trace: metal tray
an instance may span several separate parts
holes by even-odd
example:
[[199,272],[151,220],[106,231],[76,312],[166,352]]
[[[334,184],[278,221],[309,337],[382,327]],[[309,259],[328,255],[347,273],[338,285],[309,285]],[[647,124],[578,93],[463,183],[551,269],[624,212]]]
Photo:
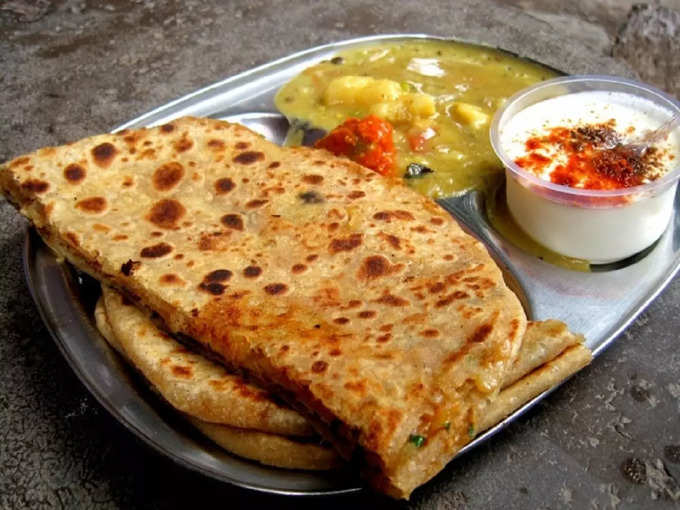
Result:
[[[293,495],[324,495],[345,493],[360,490],[362,485],[350,470],[317,473],[270,468],[229,455],[196,433],[148,391],[144,383],[132,374],[98,334],[91,315],[97,295],[96,285],[76,274],[69,266],[59,263],[34,232],[29,230],[26,237],[24,262],[28,285],[42,317],[68,362],[86,386],[105,408],[132,432],[152,447],[179,464],[222,481],[265,492]],[[680,218],[676,215],[660,240],[644,254],[616,266],[600,267],[597,272],[587,273],[566,270],[549,264],[518,249],[497,234],[485,219],[482,195],[469,193],[464,196],[440,200],[441,205],[485,243],[517,291],[531,319],[557,318],[567,323],[572,330],[583,333],[595,355],[603,351],[616,337],[663,289],[680,267]],[[380,41],[439,38],[423,35],[395,35],[360,38],[317,47],[270,63],[201,89],[130,121],[115,129],[158,125],[183,115],[206,116],[242,123],[275,142],[282,144],[289,126],[288,121],[275,110],[273,99],[278,88],[305,68],[344,49]],[[466,446],[460,453],[470,450],[501,430],[547,395],[551,390],[540,395]],[[680,203],[679,192],[675,201],[676,210]]]

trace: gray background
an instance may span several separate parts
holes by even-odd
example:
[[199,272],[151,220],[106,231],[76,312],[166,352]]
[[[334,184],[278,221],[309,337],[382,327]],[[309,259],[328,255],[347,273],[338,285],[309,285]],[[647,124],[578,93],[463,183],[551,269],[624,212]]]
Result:
[[[680,501],[680,278],[676,280],[605,353],[536,408],[485,445],[451,464],[447,469],[413,495],[410,503],[395,503],[367,493],[343,498],[305,500],[264,496],[222,485],[180,468],[149,450],[124,429],[90,396],[62,358],[42,324],[25,286],[20,257],[25,224],[5,201],[0,201],[0,402],[0,508],[169,508],[205,505],[225,507],[401,507],[455,509],[472,508],[678,508]],[[360,35],[402,32],[423,32],[498,45],[573,73],[595,72],[637,76],[678,95],[680,91],[680,3],[676,0],[634,7],[630,1],[515,0],[501,4],[485,1],[317,2],[313,0],[208,2],[162,0],[86,1],[0,0],[0,162],[44,145],[54,145],[107,130],[139,114],[204,85],[307,47]]]

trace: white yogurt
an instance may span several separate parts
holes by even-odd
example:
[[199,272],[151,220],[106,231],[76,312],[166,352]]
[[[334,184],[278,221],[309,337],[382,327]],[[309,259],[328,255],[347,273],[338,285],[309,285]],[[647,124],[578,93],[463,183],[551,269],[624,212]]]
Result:
[[[672,217],[680,154],[680,133],[674,133],[665,141],[656,145],[661,155],[652,182],[632,187],[604,190],[583,188],[583,182],[577,179],[571,187],[551,182],[551,174],[559,165],[566,166],[567,155],[561,154],[559,146],[539,145],[540,155],[549,158],[550,162],[533,173],[519,167],[514,161],[527,155],[526,141],[533,137],[543,137],[556,127],[575,128],[580,126],[610,123],[611,127],[621,135],[623,144],[659,126],[671,117],[675,105],[664,99],[657,102],[647,86],[621,79],[596,77],[567,77],[540,84],[517,96],[498,112],[492,126],[492,145],[506,166],[508,206],[515,220],[528,234],[545,247],[564,255],[587,260],[593,263],[607,263],[623,259],[639,252],[649,246],[660,237]],[[601,90],[590,90],[599,79],[605,82]],[[644,89],[640,95],[635,95],[638,89]],[[610,86],[609,81],[616,81],[615,86]],[[536,103],[536,98],[547,98]],[[608,87],[618,89],[609,92]]]

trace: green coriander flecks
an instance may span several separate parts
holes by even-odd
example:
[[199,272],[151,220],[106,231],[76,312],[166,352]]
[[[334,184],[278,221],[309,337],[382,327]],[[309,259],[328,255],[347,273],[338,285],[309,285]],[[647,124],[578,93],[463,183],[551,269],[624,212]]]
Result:
[[469,428],[468,429],[468,434],[470,438],[474,438],[476,433],[475,432],[475,428],[473,424],[470,424]]
[[415,434],[411,434],[409,437],[408,441],[415,445],[415,446],[419,448],[419,447],[423,446],[426,441],[426,440],[425,436]]

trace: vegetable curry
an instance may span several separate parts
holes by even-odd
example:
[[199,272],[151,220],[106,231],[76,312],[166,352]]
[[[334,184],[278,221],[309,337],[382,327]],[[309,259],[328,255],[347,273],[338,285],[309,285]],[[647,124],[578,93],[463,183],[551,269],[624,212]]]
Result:
[[276,98],[276,105],[288,118],[302,120],[314,127],[329,131],[351,117],[375,116],[392,124],[396,156],[392,174],[405,177],[410,185],[422,193],[434,198],[458,194],[471,189],[487,188],[502,169],[490,145],[488,135],[489,121],[495,111],[511,95],[525,87],[554,76],[554,72],[538,64],[517,58],[498,50],[460,43],[430,40],[379,44],[343,52],[304,71],[281,89]]

